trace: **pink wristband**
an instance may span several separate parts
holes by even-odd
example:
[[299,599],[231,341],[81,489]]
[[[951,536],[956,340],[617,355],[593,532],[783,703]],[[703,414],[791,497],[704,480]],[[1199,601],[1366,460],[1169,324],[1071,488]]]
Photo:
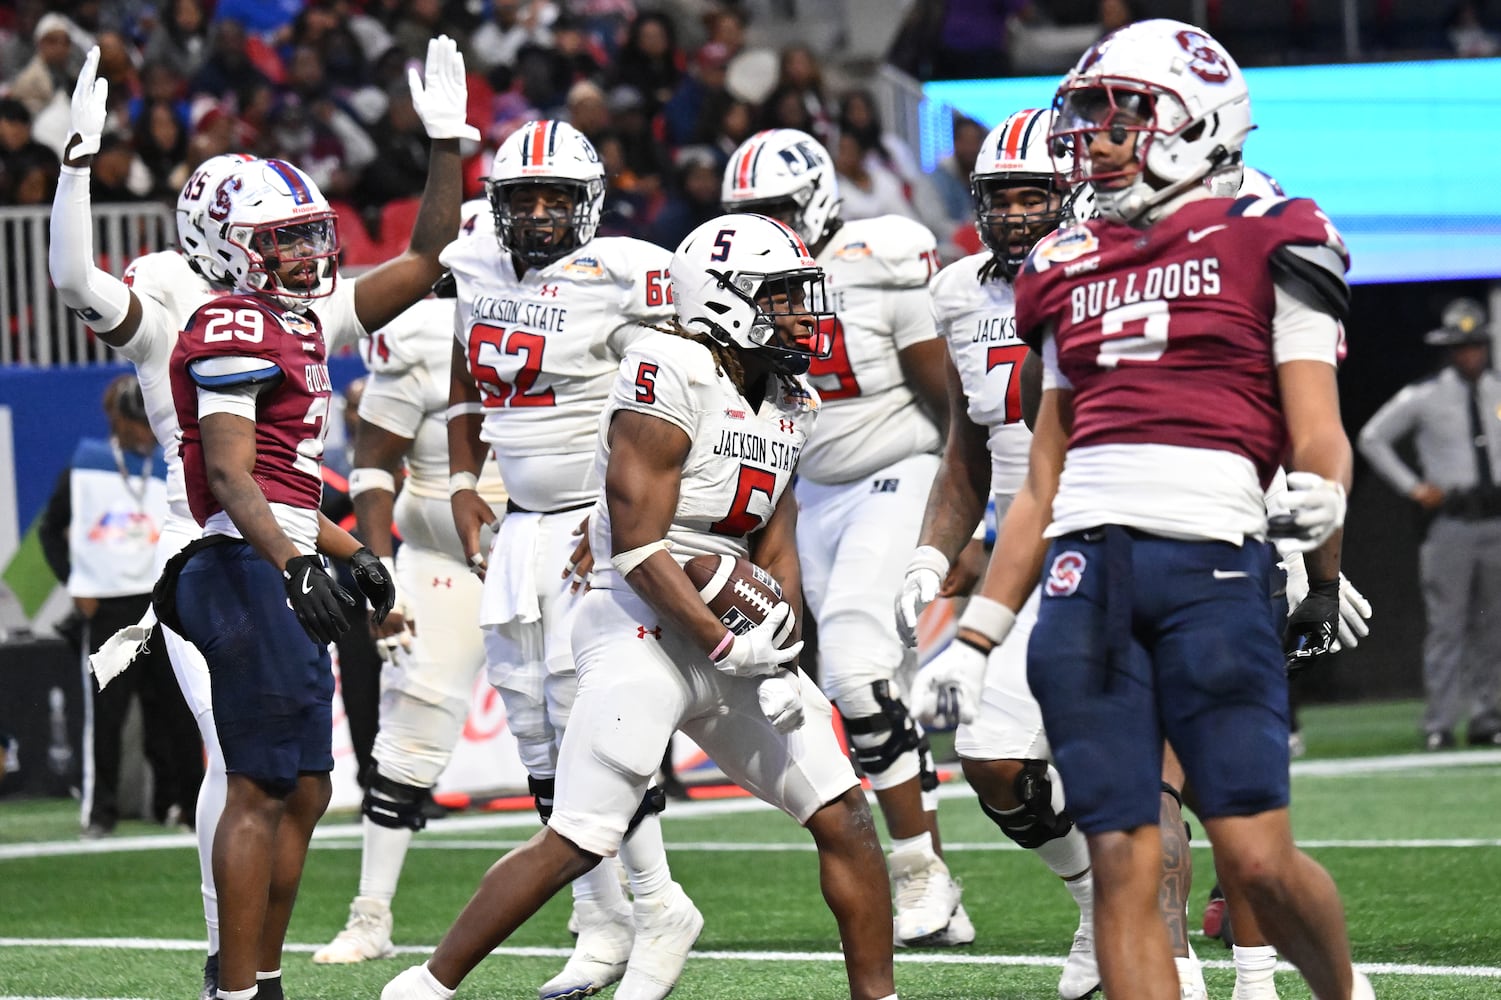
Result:
[[734,640],[735,636],[732,631],[726,630],[725,635],[709,655],[709,659],[713,662],[718,662],[728,650]]

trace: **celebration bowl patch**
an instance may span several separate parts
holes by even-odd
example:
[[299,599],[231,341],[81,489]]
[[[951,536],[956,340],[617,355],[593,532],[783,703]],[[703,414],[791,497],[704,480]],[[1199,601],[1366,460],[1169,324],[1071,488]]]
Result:
[[1091,230],[1084,226],[1075,226],[1053,234],[1037,247],[1037,252],[1041,258],[1052,263],[1065,263],[1095,252],[1099,249],[1099,242]]

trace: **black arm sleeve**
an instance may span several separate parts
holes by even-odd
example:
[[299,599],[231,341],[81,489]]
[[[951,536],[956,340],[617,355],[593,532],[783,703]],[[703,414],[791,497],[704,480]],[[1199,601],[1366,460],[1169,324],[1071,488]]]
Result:
[[1350,292],[1344,273],[1343,261],[1333,249],[1325,245],[1316,246],[1285,244],[1274,251],[1270,262],[1275,284],[1305,305],[1330,314],[1340,321],[1346,320],[1349,314]]
[[66,584],[71,571],[70,547],[68,535],[71,518],[71,466],[61,473],[42,515],[38,528],[38,535],[45,559],[59,582]]

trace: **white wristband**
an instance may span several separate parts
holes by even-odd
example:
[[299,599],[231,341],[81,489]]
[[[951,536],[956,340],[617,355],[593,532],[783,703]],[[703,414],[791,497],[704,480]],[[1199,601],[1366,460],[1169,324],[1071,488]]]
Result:
[[445,419],[450,422],[457,417],[469,415],[481,415],[484,411],[484,406],[480,401],[454,403],[445,410]]
[[673,547],[671,542],[663,539],[642,545],[622,553],[612,555],[611,560],[612,564],[621,576],[625,577],[658,551],[670,551]]
[[941,580],[950,570],[950,560],[936,547],[928,545],[921,545],[914,550],[907,566],[907,572],[922,569],[931,570],[937,574]]
[[348,495],[352,499],[366,492],[374,490],[383,490],[394,494],[396,489],[395,478],[393,474],[383,469],[371,467],[362,467],[351,470],[348,480]]
[[973,631],[985,637],[998,646],[1010,631],[1016,621],[1016,614],[997,601],[980,596],[975,596],[970,599],[957,624],[958,629]]
[[466,472],[451,473],[449,480],[449,497],[466,490],[477,490],[478,476],[474,473]]

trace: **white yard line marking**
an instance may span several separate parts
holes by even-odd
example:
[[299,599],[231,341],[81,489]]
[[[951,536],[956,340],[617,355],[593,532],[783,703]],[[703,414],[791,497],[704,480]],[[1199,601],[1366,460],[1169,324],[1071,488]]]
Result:
[[[1452,838],[1441,839],[1345,840],[1341,839],[1299,840],[1298,847],[1308,849],[1448,849],[1501,848],[1501,838]],[[786,843],[675,841],[669,838],[665,845],[674,852],[737,853],[814,853],[817,847],[811,841]],[[412,841],[409,850],[463,851],[472,850],[508,851],[522,845],[524,840],[482,840],[426,838]],[[1019,852],[1024,850],[1013,842],[944,842],[945,852]],[[350,851],[363,849],[361,843],[327,842],[316,846],[321,850]],[[1209,849],[1208,841],[1202,838],[1193,840],[1193,847]]]
[[[72,948],[200,952],[204,946],[200,939],[99,938],[32,938],[0,937],[0,948]],[[895,958],[898,963],[918,965],[939,965],[1062,967],[1065,958],[1058,956],[915,953],[898,951]],[[1415,976],[1450,976],[1476,978],[1501,979],[1501,966],[1434,966],[1411,963],[1357,963],[1356,967],[1367,974]],[[726,951],[693,951],[690,959],[707,961],[803,962],[842,963],[845,957],[838,952]],[[503,947],[492,952],[499,956],[565,958],[572,954],[572,948]],[[287,943],[284,952],[310,954],[322,946],[308,943]],[[397,946],[399,954],[424,955],[431,953],[429,947]],[[1234,969],[1232,960],[1204,960],[1206,968]],[[1292,966],[1279,962],[1279,971],[1293,972]]]

